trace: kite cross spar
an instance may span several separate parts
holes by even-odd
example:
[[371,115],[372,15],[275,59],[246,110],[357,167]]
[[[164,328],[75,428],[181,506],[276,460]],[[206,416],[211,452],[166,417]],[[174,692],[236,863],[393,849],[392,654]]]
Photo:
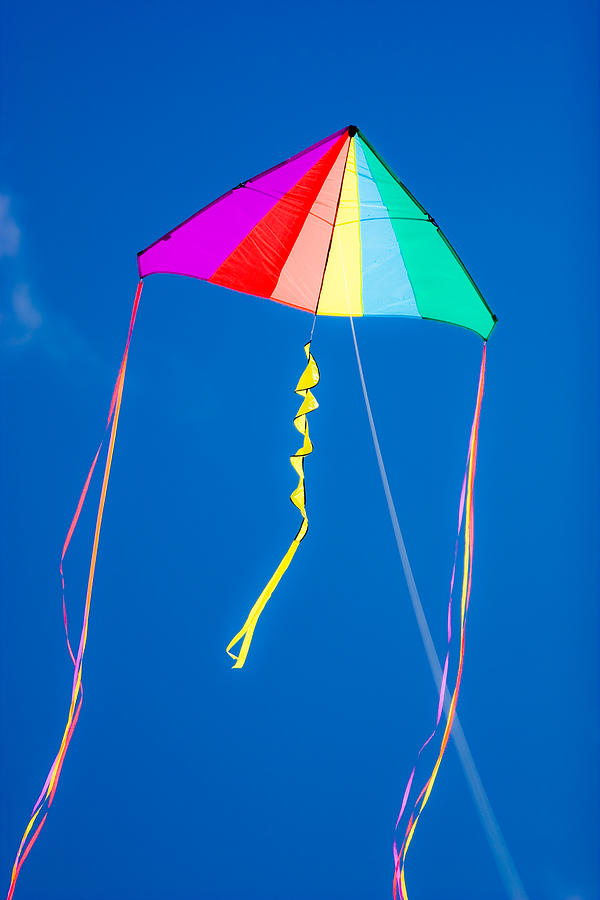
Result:
[[[458,526],[465,518],[460,621],[459,666],[449,698],[441,742],[433,771],[415,802],[399,850],[395,842],[394,892],[405,898],[404,861],[420,815],[432,791],[454,720],[464,659],[466,614],[470,595],[473,555],[473,495],[479,418],[485,368],[485,345],[497,320],[435,220],[420,205],[355,126],[348,126],[278,165],[242,183],[181,223],[138,254],[139,280],[127,340],[109,412],[105,435],[109,439],[93,541],[82,627],[76,655],[71,648],[65,609],[65,626],[74,675],[66,725],[58,751],[20,843],[11,876],[8,900],[12,900],[19,872],[43,826],[57,788],[66,753],[81,711],[83,694],[82,675],[100,533],[124,385],[129,348],[144,279],[156,273],[189,276],[309,312],[313,318],[324,315],[351,318],[364,316],[417,318],[441,321],[469,329],[485,341]],[[248,615],[246,622],[227,648],[238,669],[244,665],[258,620],[308,530],[304,462],[312,450],[307,417],[318,405],[312,392],[320,379],[309,341],[305,346],[307,365],[295,390],[303,400],[294,421],[304,443],[290,459],[300,481],[290,498],[303,517],[298,532]],[[63,548],[60,567],[64,609],[63,562],[104,443],[103,439],[87,477]],[[442,711],[449,687],[448,655],[441,680],[436,729],[424,746],[428,745],[442,726]],[[411,794],[414,771],[407,786],[398,825]],[[231,651],[241,641],[237,654]]]

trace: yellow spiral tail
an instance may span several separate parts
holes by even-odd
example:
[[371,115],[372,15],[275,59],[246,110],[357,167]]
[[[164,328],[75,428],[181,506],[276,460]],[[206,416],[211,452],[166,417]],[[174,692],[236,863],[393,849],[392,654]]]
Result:
[[[267,602],[283,576],[308,529],[308,520],[306,512],[306,499],[304,465],[304,459],[312,452],[313,447],[309,434],[307,415],[318,407],[318,403],[311,390],[318,384],[320,376],[317,364],[310,351],[310,340],[304,347],[308,363],[294,391],[303,398],[301,405],[294,419],[294,425],[303,437],[303,444],[289,460],[299,477],[298,485],[289,497],[302,515],[301,525],[289,548],[252,608],[244,625],[227,647],[227,652],[235,661],[233,668],[243,668],[257,622]],[[242,643],[238,655],[230,651],[241,639]]]

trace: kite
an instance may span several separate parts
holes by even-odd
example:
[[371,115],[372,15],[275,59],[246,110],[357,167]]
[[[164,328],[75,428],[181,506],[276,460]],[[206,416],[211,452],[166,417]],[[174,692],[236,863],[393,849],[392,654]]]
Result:
[[[245,623],[226,648],[237,669],[244,666],[258,619],[308,531],[304,464],[312,448],[307,416],[319,406],[313,392],[319,381],[319,369],[310,349],[317,315],[345,317],[350,320],[369,418],[373,424],[354,329],[354,318],[365,316],[418,318],[448,323],[471,330],[484,341],[475,409],[460,500],[458,530],[448,612],[448,646],[441,683],[435,729],[420,750],[417,759],[441,728],[443,709],[447,713],[437,757],[429,778],[413,803],[402,841],[394,840],[393,896],[406,899],[405,860],[420,816],[431,794],[454,722],[465,654],[465,626],[471,590],[473,555],[473,497],[480,413],[485,380],[486,344],[497,320],[451,245],[437,224],[386,164],[359,129],[350,125],[255,177],[241,183],[180,224],[138,254],[139,279],[126,344],[111,401],[105,433],[86,480],[62,550],[60,568],[65,631],[74,672],[67,720],[60,746],[26,828],[15,859],[7,900],[12,900],[19,872],[42,828],[56,791],[61,771],[83,702],[82,671],[101,526],[116,438],[130,344],[145,278],[158,273],[193,277],[240,292],[269,299],[312,314],[312,331],[304,347],[307,363],[295,390],[301,401],[294,423],[302,438],[302,445],[290,458],[299,480],[290,498],[301,514],[300,528],[250,612]],[[76,652],[71,647],[64,595],[63,563],[106,438],[108,444],[95,527],[81,632]],[[460,602],[458,666],[452,689],[448,685],[453,593],[461,533],[463,538]],[[409,804],[417,764],[408,779],[396,827],[397,832]]]

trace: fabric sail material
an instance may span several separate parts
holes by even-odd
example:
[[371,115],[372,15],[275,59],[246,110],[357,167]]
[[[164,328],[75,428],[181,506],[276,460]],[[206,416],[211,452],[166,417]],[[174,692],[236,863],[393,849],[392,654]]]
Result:
[[241,183],[137,254],[140,278],[157,273],[179,274],[199,278],[234,290],[264,297],[323,316],[401,316],[441,321],[472,329],[486,341],[496,321],[475,283],[434,219],[426,212],[355,126],[349,126],[262,174]]

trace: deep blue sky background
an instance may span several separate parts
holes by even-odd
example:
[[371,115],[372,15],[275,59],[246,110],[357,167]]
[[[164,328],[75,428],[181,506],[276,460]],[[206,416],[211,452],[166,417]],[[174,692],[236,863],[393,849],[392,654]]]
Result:
[[[490,342],[476,497],[476,558],[460,716],[498,819],[531,900],[599,900],[598,569],[598,16],[591,0],[504,3],[228,3],[7,3],[2,26],[2,437],[1,870],[7,886],[16,846],[63,732],[71,673],[62,631],[58,575],[59,550],[104,423],[136,285],[136,252],[221,192],[350,122],[357,123],[451,238],[500,320]],[[309,315],[191,280],[156,276],[147,282],[134,338],[102,539],[84,673],[84,708],[46,828],[23,870],[16,897],[55,899],[350,900],[391,896],[391,833],[407,775],[435,714],[436,697],[410,606],[379,481],[346,320],[319,320],[313,347],[323,375],[311,427],[317,451],[306,466],[311,533],[260,622],[245,670],[232,673],[224,650],[298,527],[298,516],[286,498],[295,482],[287,457],[296,447],[294,386],[303,365]],[[472,333],[431,323],[373,320],[356,323],[369,389],[408,550],[440,653],[459,490],[476,385],[481,343]],[[408,881],[411,900],[501,900],[505,895],[452,745],[409,855]],[[74,624],[80,616],[94,515],[91,504],[67,561],[68,602]]]

